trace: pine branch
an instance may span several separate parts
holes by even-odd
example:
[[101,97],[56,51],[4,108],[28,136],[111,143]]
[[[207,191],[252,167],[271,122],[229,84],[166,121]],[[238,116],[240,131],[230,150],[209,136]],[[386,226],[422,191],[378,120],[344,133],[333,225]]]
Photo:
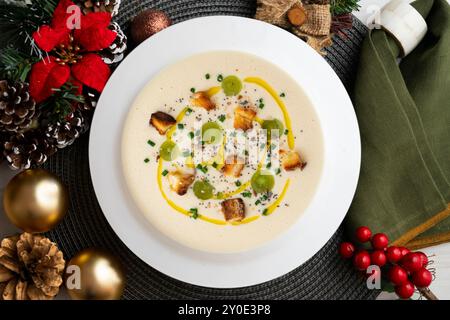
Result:
[[58,89],[54,89],[54,94],[40,105],[41,110],[51,115],[49,120],[53,122],[61,120],[65,118],[74,111],[74,105],[79,104],[85,103],[85,98],[81,95],[77,94],[77,87],[69,83],[64,85]]
[[358,2],[360,1],[358,0],[331,0],[330,4],[331,8],[331,13],[334,15],[339,15],[349,13],[356,10],[356,11],[359,10],[360,6]]
[[36,57],[31,57],[13,48],[8,47],[0,51],[0,75],[1,79],[7,79],[14,82],[25,82],[30,71],[33,63],[35,63],[40,59]]
[[16,48],[22,49],[23,51],[28,50],[32,53],[36,48],[32,39],[32,33],[38,29],[41,25],[50,23],[54,10],[57,4],[57,0],[31,0],[31,2],[23,0],[19,1],[12,1],[0,0],[0,30],[2,31],[0,34],[0,47],[5,47],[10,45]]

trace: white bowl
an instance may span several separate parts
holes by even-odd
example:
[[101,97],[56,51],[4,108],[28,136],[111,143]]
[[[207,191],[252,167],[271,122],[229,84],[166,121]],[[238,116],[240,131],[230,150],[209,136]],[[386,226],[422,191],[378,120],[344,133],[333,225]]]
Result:
[[[229,16],[213,16],[194,19],[172,26],[151,37],[134,50],[121,64],[111,77],[101,96],[93,119],[90,137],[89,155],[92,180],[99,203],[108,221],[121,240],[139,257],[149,265],[171,277],[193,284],[210,287],[227,288],[255,285],[283,275],[304,263],[322,248],[338,228],[346,214],[356,189],[360,165],[360,143],[358,125],[351,101],[338,77],[322,57],[302,41],[284,30],[256,20]],[[177,61],[198,53],[218,50],[233,50],[254,54],[275,64],[294,78],[306,93],[314,107],[322,125],[324,144],[324,164],[322,177],[313,200],[298,221],[285,233],[259,248],[247,252],[232,254],[213,254],[190,249],[171,240],[159,232],[147,221],[134,204],[128,191],[122,174],[120,149],[123,124],[134,99],[151,78],[163,68]],[[195,39],[208,39],[203,42]]]

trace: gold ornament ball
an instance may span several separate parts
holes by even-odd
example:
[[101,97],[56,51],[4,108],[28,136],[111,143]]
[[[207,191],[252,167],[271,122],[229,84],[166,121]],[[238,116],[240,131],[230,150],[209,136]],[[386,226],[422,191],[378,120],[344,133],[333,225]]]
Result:
[[55,227],[65,215],[68,209],[68,205],[69,199],[67,189],[58,177],[47,171],[40,169],[30,169],[17,174],[6,186],[3,196],[3,204],[5,213],[12,223],[24,231],[31,233],[39,233],[48,231]]
[[144,11],[139,14],[132,20],[131,25],[131,35],[134,41],[138,44],[142,42],[151,36],[171,25],[172,23],[171,19],[162,11],[154,9],[149,9]]
[[[125,284],[125,277],[123,269],[119,261],[113,256],[104,250],[95,248],[89,248],[80,252],[72,258],[66,266],[67,270],[78,269],[80,278],[77,287],[76,278],[71,278],[77,276],[76,271],[71,274],[67,273],[66,285],[68,292],[72,299],[79,300],[116,300],[121,298]],[[79,268],[74,268],[70,266],[76,266]]]

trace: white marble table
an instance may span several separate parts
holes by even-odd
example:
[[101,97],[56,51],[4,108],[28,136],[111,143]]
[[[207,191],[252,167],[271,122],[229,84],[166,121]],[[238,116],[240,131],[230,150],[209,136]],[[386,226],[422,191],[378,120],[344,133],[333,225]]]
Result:
[[[434,262],[433,266],[436,270],[436,278],[433,282],[430,288],[440,299],[450,299],[450,243],[427,248],[423,250],[427,255],[431,255],[434,257],[431,258]],[[367,24],[373,16],[375,11],[386,3],[388,0],[363,0],[360,2],[361,8],[359,12],[355,12],[355,15],[363,22]],[[0,209],[0,238],[1,238],[20,231],[7,220],[2,207]],[[4,163],[0,167],[0,191],[3,195],[3,190],[9,179],[13,177],[15,173],[8,169]],[[396,299],[396,294],[382,293],[379,297],[379,299]],[[68,298],[67,293],[63,290],[58,297],[60,299]]]

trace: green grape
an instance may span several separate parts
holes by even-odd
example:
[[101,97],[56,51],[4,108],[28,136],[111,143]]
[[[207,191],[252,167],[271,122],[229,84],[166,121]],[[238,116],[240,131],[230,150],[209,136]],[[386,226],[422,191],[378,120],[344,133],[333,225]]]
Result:
[[218,123],[214,122],[206,122],[202,127],[202,139],[205,143],[210,144],[219,144],[222,142],[223,136],[223,130],[221,126]]
[[262,126],[262,128],[267,130],[267,135],[269,140],[271,136],[271,130],[277,130],[279,131],[279,135],[277,136],[281,137],[284,131],[284,127],[283,123],[279,120],[278,119],[275,119],[271,120],[264,120]]
[[239,93],[242,89],[242,83],[238,77],[234,76],[226,76],[228,77],[224,78],[221,85],[224,92],[226,96],[231,96],[238,95]]
[[257,170],[253,175],[251,179],[251,185],[253,189],[256,193],[262,193],[267,192],[273,189],[275,182],[274,176],[273,175],[270,171],[264,170]]
[[167,161],[171,161],[176,159],[180,154],[180,150],[176,143],[170,140],[166,140],[160,147],[160,155],[163,160]]
[[196,181],[193,186],[193,190],[196,197],[202,200],[207,200],[212,198],[213,196],[214,187],[208,182],[207,181],[199,180],[201,181]]

